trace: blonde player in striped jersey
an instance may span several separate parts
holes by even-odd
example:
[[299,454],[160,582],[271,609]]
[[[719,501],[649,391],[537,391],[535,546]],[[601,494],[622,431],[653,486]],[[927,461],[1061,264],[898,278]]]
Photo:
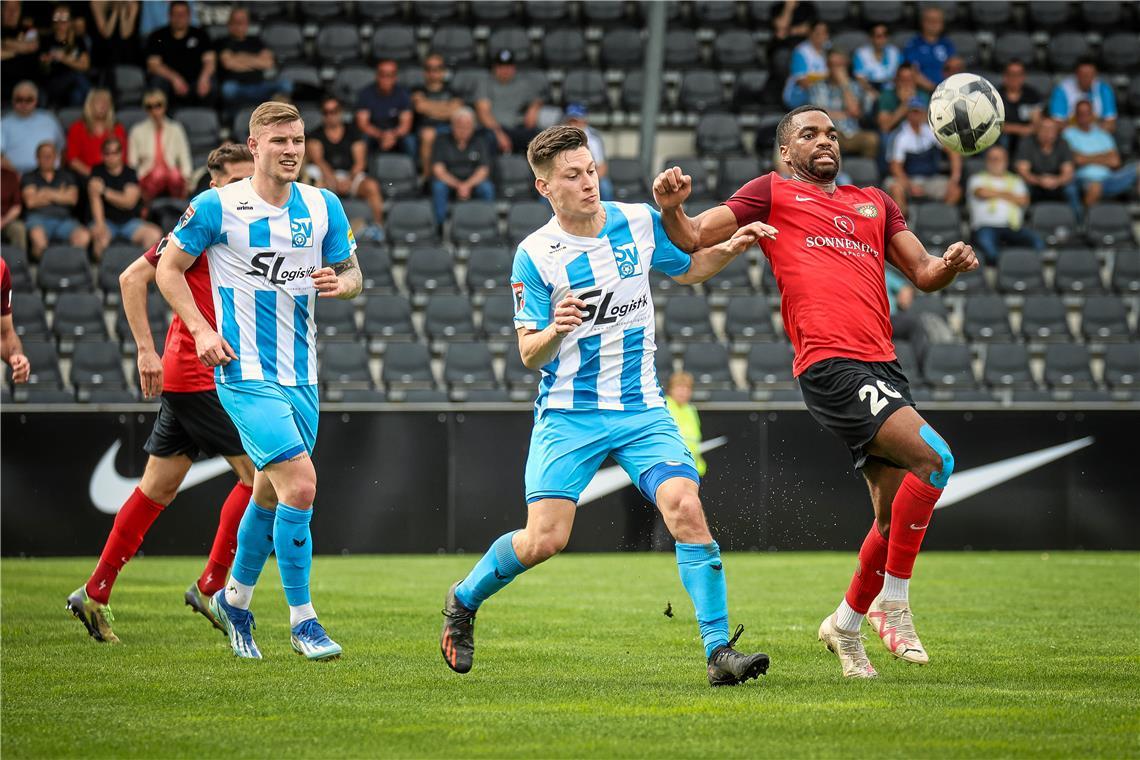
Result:
[[599,178],[583,131],[570,125],[547,128],[530,143],[527,157],[536,177],[536,188],[553,206],[555,218],[523,240],[516,253],[512,279],[520,353],[526,367],[542,370],[525,478],[528,518],[526,528],[499,537],[467,577],[452,586],[446,598],[440,649],[450,669],[468,673],[473,663],[475,614],[483,602],[519,574],[561,552],[569,538],[579,496],[607,456],[613,456],[649,500],[657,505],[674,537],[681,580],[692,599],[705,648],[710,685],[734,685],[767,672],[769,657],[761,653],[747,655],[732,649],[743,627],[730,640],[725,579],[718,546],[710,534],[698,494],[699,477],[691,454],[666,409],[654,365],[654,316],[649,284],[649,269],[658,269],[683,284],[703,283],[758,240],[766,225],[747,226],[722,244],[687,255],[666,238],[658,212],[648,205],[599,202]]
[[[252,500],[238,528],[238,545],[230,580],[210,601],[210,610],[223,623],[236,656],[256,659],[262,656],[252,636],[253,616],[249,608],[254,587],[270,552],[275,552],[290,613],[292,649],[312,660],[339,656],[342,648],[326,634],[312,605],[309,588],[312,547],[310,527],[317,478],[311,457],[317,435],[318,409],[314,308],[316,296],[349,299],[360,293],[361,281],[351,229],[337,196],[296,182],[305,152],[304,123],[294,106],[270,101],[253,110],[248,145],[255,159],[253,177],[197,195],[173,232],[156,274],[159,288],[194,336],[199,361],[214,368],[219,399],[238,429],[244,447],[257,468]],[[218,329],[214,331],[196,309],[184,273],[203,252],[208,258]]]

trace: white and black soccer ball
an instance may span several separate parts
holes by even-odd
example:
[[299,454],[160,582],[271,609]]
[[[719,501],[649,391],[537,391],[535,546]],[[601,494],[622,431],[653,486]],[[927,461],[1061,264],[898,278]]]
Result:
[[996,88],[986,79],[971,73],[959,73],[948,78],[939,84],[931,96],[928,113],[928,123],[940,143],[948,149],[963,155],[973,155],[982,151],[994,144],[1000,136],[1005,119],[1004,104]]

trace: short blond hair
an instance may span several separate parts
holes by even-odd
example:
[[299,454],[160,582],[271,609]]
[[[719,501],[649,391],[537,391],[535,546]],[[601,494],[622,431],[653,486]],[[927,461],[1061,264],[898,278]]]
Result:
[[672,374],[667,381],[666,391],[670,392],[679,385],[684,385],[692,388],[695,384],[695,380],[693,375],[685,371],[681,371]]
[[273,101],[261,103],[252,113],[249,122],[249,134],[254,137],[262,128],[297,121],[304,123],[299,110],[292,104]]

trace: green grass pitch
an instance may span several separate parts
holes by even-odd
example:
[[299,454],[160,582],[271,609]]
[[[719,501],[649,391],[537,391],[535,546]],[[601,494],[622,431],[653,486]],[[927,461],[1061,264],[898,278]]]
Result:
[[[692,611],[670,554],[564,555],[522,577],[483,607],[478,620],[475,668],[464,677],[447,670],[437,648],[445,588],[468,569],[476,557],[318,557],[314,571],[314,601],[323,621],[347,653],[339,661],[311,664],[290,652],[286,609],[272,562],[253,601],[263,662],[237,661],[223,637],[181,604],[181,593],[202,567],[199,559],[138,558],[122,574],[112,602],[122,646],[98,645],[64,609],[65,596],[84,580],[94,560],[3,560],[2,569],[2,750],[5,757],[887,757],[1138,757],[1140,748],[1140,555],[1113,553],[931,553],[920,557],[911,596],[918,630],[933,660],[926,668],[893,661],[872,633],[867,647],[882,678],[872,682],[844,681],[835,660],[816,640],[817,625],[838,601],[854,566],[854,554],[727,554],[731,622],[747,625],[739,647],[772,655],[770,675],[737,688],[709,689]],[[676,616],[662,614],[669,601]]]

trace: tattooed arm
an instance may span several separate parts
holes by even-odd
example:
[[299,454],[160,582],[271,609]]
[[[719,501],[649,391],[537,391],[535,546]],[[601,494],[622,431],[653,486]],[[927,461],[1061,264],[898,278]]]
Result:
[[349,300],[356,297],[362,290],[362,273],[359,267],[357,257],[354,252],[345,260],[317,270],[313,272],[312,279],[320,297],[334,297],[344,300]]

